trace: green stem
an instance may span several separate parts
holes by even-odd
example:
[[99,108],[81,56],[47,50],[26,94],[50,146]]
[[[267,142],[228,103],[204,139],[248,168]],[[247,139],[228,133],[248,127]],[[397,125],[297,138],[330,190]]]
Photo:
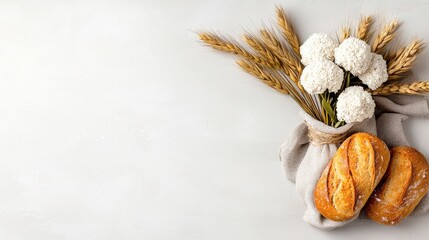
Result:
[[348,87],[350,86],[350,80],[351,76],[350,78],[350,72],[347,72],[346,86],[345,87],[343,90]]

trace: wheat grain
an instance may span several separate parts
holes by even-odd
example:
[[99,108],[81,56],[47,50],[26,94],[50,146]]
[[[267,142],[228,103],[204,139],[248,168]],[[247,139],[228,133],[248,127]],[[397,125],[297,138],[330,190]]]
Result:
[[394,37],[395,33],[399,26],[399,21],[395,20],[390,23],[391,24],[386,25],[383,29],[377,36],[374,41],[372,45],[372,52],[377,53],[379,54],[383,52],[384,48],[386,47],[389,42],[391,42]]

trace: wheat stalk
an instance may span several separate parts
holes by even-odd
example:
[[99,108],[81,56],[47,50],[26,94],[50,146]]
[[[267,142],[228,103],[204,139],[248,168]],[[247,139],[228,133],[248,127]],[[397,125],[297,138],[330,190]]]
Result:
[[278,6],[276,10],[277,14],[277,22],[284,37],[287,41],[291,47],[296,56],[300,57],[300,42],[298,37],[292,25],[283,8],[282,8]]
[[[213,33],[199,33],[199,38],[207,45],[215,49],[234,54],[238,55],[249,61],[242,61],[237,62],[241,68],[252,75],[261,80],[266,84],[272,87],[282,93],[288,94],[288,91],[282,87],[280,83],[272,79],[261,70],[263,66],[273,68],[279,68],[279,62],[272,59],[270,60],[265,57],[255,55],[246,50],[240,45],[223,37]],[[253,47],[258,49],[258,50],[262,51],[262,46],[258,45],[256,48],[256,43],[252,43]]]
[[318,109],[313,98],[306,92],[298,89],[294,86],[288,77],[281,71],[271,71],[270,73],[274,78],[279,79],[280,79],[287,84],[286,85],[288,88],[290,96],[294,99],[294,101],[298,103],[300,107],[310,115],[315,118],[318,119],[322,119],[321,111]]
[[389,78],[389,80],[398,80],[406,76],[411,70],[415,62],[417,57],[424,49],[424,45],[421,40],[417,40],[412,42],[406,47],[402,50],[401,50],[388,62],[387,67]]
[[410,84],[394,82],[383,86],[371,92],[372,95],[381,95],[402,94],[420,94],[429,93],[429,82],[425,81],[416,81],[418,82],[408,83]]
[[262,39],[265,44],[272,53],[277,56],[278,59],[282,62],[284,71],[296,84],[301,90],[302,88],[299,82],[299,78],[301,73],[303,69],[303,66],[299,60],[295,57],[293,55],[290,51],[283,46],[275,34],[263,28],[260,32],[262,37]]
[[[262,57],[268,61],[277,63],[271,67],[271,70],[279,70],[284,72],[282,73],[275,71],[269,71],[265,72],[265,78],[269,77],[272,79],[282,79],[283,86],[285,85],[288,92],[298,103],[302,108],[306,108],[314,117],[319,117],[317,107],[311,96],[307,92],[303,90],[299,82],[299,77],[303,68],[300,62],[295,59],[291,54],[284,49],[282,45],[277,39],[274,34],[270,34],[267,30],[260,32],[265,41],[260,40],[254,36],[248,34],[244,35],[243,40]],[[239,61],[239,65],[246,70],[243,63]],[[257,75],[251,73],[247,67],[248,72],[257,77]],[[299,92],[297,90],[294,86],[298,86]],[[248,62],[246,66],[252,66]],[[291,79],[294,84],[293,86],[290,81]],[[254,67],[253,67],[253,69],[259,69]],[[287,77],[283,76],[284,73]]]
[[313,98],[307,93],[296,88],[284,74],[282,71],[277,70],[259,65],[250,61],[241,59],[236,61],[239,66],[246,72],[262,81],[264,83],[273,88],[281,93],[285,94],[289,94],[300,107],[305,111],[312,116],[317,119],[324,119],[320,111],[316,105]]
[[228,39],[220,35],[213,33],[208,32],[199,33],[199,39],[207,45],[215,49],[225,52],[233,54],[239,55],[246,59],[264,66],[274,66],[277,64],[274,62],[268,61],[262,57],[252,54],[239,44]]
[[[283,70],[284,74],[294,79],[293,82],[298,82],[302,69],[302,65],[298,62],[295,67],[296,72],[293,74],[284,70],[286,69],[279,60],[268,48],[263,42],[256,38],[249,35],[244,35],[244,41],[259,55],[252,54],[239,44],[229,40],[224,37],[211,33],[199,33],[199,39],[209,46],[222,51],[238,55],[244,58],[246,61],[240,59],[237,63],[241,68],[255,77],[261,80],[266,84],[272,87],[278,91],[285,94],[290,94],[297,103],[308,113],[317,119],[321,119],[321,115],[317,108],[315,101],[304,90],[302,95],[289,83],[287,78],[281,74],[273,71],[269,71],[266,69],[277,70]],[[282,83],[281,81],[277,79],[282,79]]]
[[265,29],[261,29],[261,34],[263,41],[268,48],[270,50],[282,61],[283,67],[283,72],[287,75],[289,79],[293,81],[300,91],[305,101],[311,110],[317,117],[317,118],[321,119],[322,117],[315,101],[310,94],[307,93],[300,84],[299,79],[303,69],[303,66],[299,59],[298,59],[286,48],[282,44],[273,32]]
[[236,63],[246,72],[259,79],[264,83],[280,92],[284,94],[288,94],[289,92],[285,86],[279,80],[275,79],[269,74],[266,73],[260,65],[251,62],[246,60],[237,60]]
[[391,24],[386,25],[383,29],[377,36],[375,40],[372,45],[372,52],[380,54],[387,45],[394,37],[395,33],[399,26],[399,21],[395,20],[390,23]]
[[254,36],[247,34],[243,36],[243,41],[247,43],[255,52],[267,62],[270,63],[270,66],[276,69],[282,69],[282,65],[280,61],[276,56],[276,55],[271,52],[268,48],[261,40]]
[[310,107],[310,106],[305,100],[297,89],[291,85],[287,78],[283,77],[279,72],[264,68],[260,65],[251,62],[247,60],[237,60],[236,63],[246,72],[257,78],[267,85],[284,94],[289,94],[298,104],[303,109],[310,114],[314,114],[314,111]]
[[362,40],[368,42],[371,37],[372,34],[370,30],[373,23],[373,20],[371,16],[365,16],[367,17],[362,17],[360,22],[358,26],[357,33],[357,37]]
[[[286,49],[282,45],[275,35],[266,30],[262,30],[261,33],[263,41],[261,41],[255,37],[250,35],[244,35],[244,41],[262,56],[268,59],[274,59],[275,62],[280,61],[280,65],[283,67],[276,66],[275,70],[279,70],[283,72],[283,73],[272,71],[268,72],[267,75],[271,75],[271,77],[284,79],[282,81],[287,83],[289,87],[288,90],[290,94],[295,96],[298,101],[303,101],[306,103],[305,105],[313,114],[317,116],[318,112],[316,104],[313,98],[304,90],[299,82],[299,78],[303,68],[301,62],[297,59]],[[296,91],[295,86],[297,86],[302,95]],[[290,80],[291,81],[295,84],[291,84]],[[284,74],[288,77],[282,75]]]

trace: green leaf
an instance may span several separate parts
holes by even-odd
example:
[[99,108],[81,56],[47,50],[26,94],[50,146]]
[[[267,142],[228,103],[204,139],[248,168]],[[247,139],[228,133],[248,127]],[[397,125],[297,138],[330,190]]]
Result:
[[328,114],[331,118],[331,119],[335,119],[336,118],[335,113],[332,107],[328,101],[324,98],[322,100],[322,106],[323,108]]

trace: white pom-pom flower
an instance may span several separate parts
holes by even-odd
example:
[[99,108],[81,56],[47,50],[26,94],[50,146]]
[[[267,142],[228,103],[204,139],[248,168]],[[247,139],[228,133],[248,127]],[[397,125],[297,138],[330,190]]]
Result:
[[339,47],[334,50],[335,62],[339,65],[343,67],[346,71],[350,71],[355,76],[365,73],[368,68],[372,58],[372,55],[370,47],[367,43],[355,37],[351,37],[344,40],[339,46]]
[[334,49],[339,45],[333,39],[328,36],[328,34],[322,33],[314,33],[308,38],[300,48],[301,62],[305,65],[309,65],[313,61],[322,58],[333,61],[334,59]]
[[386,62],[381,55],[373,53],[372,56],[372,60],[366,72],[360,75],[358,75],[359,79],[371,89],[374,90],[381,86],[388,78],[387,67]]
[[375,103],[372,98],[370,93],[365,91],[362,86],[352,86],[345,89],[339,96],[337,100],[336,108],[338,120],[343,121],[347,123],[361,122],[364,120],[373,116],[375,107]]
[[308,93],[313,94],[321,94],[327,90],[330,92],[337,92],[341,87],[344,79],[344,75],[343,70],[339,67],[333,62],[325,59],[319,59],[314,61],[303,69],[300,79],[301,84]]

